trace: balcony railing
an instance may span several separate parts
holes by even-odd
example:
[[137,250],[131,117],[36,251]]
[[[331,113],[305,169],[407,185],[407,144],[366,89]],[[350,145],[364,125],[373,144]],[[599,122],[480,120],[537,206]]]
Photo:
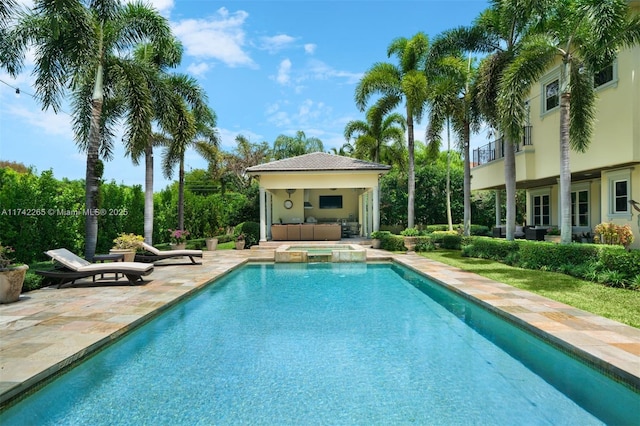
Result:
[[[504,138],[502,137],[498,139],[473,150],[473,166],[477,166],[488,163],[497,159],[504,157]],[[532,126],[523,126],[523,136],[521,141],[517,144],[513,145],[514,151],[518,152],[528,145],[532,145],[532,137],[531,139]]]

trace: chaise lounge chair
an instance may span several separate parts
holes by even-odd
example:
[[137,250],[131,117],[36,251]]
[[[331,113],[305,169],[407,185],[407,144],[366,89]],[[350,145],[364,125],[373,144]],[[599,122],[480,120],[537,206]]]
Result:
[[146,252],[141,254],[136,254],[135,259],[136,262],[154,262],[166,259],[181,257],[189,257],[192,264],[201,264],[194,260],[194,257],[198,257],[202,258],[203,254],[202,250],[190,250],[186,249],[161,251],[154,247],[146,243],[143,243],[143,248]]
[[154,269],[154,265],[136,262],[91,263],[66,249],[61,248],[44,252],[57,263],[56,269],[48,271],[36,271],[37,274],[47,277],[60,280],[58,283],[58,289],[65,283],[70,282],[74,284],[77,279],[89,277],[93,277],[107,273],[123,274],[128,279],[130,284],[133,285],[138,281],[143,282],[142,276],[150,274]]

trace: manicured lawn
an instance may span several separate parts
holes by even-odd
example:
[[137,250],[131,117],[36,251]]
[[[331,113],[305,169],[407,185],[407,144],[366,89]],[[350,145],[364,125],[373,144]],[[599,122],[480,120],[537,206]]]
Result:
[[575,278],[564,274],[516,268],[486,259],[468,258],[462,257],[460,251],[442,250],[420,253],[419,254],[430,259],[436,260],[521,289],[526,290],[595,314],[636,327],[640,329],[640,291],[635,291],[609,287]]

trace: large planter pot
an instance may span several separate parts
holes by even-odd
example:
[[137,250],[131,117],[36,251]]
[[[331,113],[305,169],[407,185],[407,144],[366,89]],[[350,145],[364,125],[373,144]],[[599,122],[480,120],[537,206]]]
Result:
[[243,250],[245,246],[245,240],[241,240],[243,241],[237,241],[235,242],[235,246],[236,250]]
[[548,242],[559,243],[561,242],[561,236],[559,235],[545,235],[544,238],[544,240]]
[[4,269],[0,269],[0,304],[12,303],[18,301],[21,293],[26,272],[29,268],[27,264],[26,265],[18,266]]
[[186,243],[179,243],[177,244],[170,244],[171,251],[172,250],[184,250],[186,247]]
[[206,242],[206,246],[208,251],[214,251],[217,249],[218,239],[216,238],[208,238],[204,241]]
[[135,258],[136,251],[132,249],[110,249],[110,254],[122,254],[124,257],[123,261],[126,262],[133,262]]
[[381,245],[381,240],[379,239],[372,239],[371,244],[371,248],[376,249],[380,249]]
[[407,236],[403,237],[404,242],[404,246],[406,247],[408,252],[413,252],[415,251],[415,247],[417,243],[418,238],[414,236]]

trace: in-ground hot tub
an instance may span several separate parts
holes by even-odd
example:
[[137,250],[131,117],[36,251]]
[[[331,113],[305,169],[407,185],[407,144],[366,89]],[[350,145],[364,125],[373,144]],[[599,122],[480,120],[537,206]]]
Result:
[[280,263],[295,263],[318,262],[366,262],[366,249],[359,245],[353,244],[349,244],[329,245],[325,244],[303,245],[290,244],[288,245],[282,245],[277,248],[275,252],[275,262]]

